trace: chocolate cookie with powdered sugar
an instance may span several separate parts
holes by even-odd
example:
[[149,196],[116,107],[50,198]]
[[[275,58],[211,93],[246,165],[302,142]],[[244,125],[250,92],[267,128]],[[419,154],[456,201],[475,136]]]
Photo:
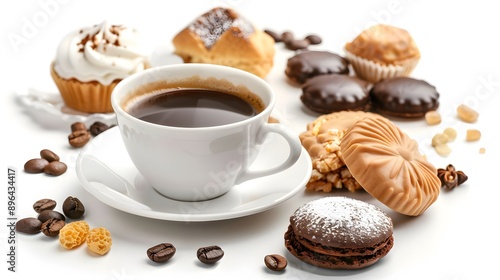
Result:
[[393,224],[391,218],[374,205],[358,200],[346,197],[325,197],[304,204],[295,211],[290,218],[290,224],[285,235],[285,245],[292,255],[309,264],[327,269],[359,269],[372,265],[388,254],[394,245],[393,232]]

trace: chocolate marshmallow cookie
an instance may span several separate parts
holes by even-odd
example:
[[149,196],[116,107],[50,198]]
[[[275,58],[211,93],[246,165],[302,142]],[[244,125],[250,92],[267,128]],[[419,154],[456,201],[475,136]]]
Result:
[[372,265],[389,253],[393,246],[393,224],[391,219],[377,207],[362,201],[344,197],[325,197],[304,204],[295,211],[290,218],[290,224],[284,236],[286,248],[296,257],[305,262],[315,266],[331,269],[359,269]]
[[306,81],[302,88],[301,100],[304,105],[313,111],[325,114],[346,110],[355,111],[368,111],[370,106],[369,83],[358,78],[346,75],[332,74],[322,75],[311,78]]
[[373,107],[382,114],[391,116],[409,118],[424,117],[426,112],[439,108],[439,94],[436,90],[436,88],[425,81],[407,77],[398,77],[385,79],[375,83],[370,92]]
[[325,51],[303,51],[288,59],[285,71],[286,76],[297,83],[302,84],[308,79],[315,76],[327,74],[349,74],[348,62],[345,58],[333,53]]

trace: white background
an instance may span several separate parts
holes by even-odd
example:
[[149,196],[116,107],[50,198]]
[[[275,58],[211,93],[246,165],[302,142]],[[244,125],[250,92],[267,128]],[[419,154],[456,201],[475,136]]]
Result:
[[[111,231],[114,243],[110,252],[101,258],[91,254],[83,246],[70,251],[61,248],[56,240],[40,234],[32,236],[17,233],[17,273],[7,272],[8,235],[6,187],[1,190],[0,218],[4,220],[0,229],[1,272],[2,279],[18,279],[32,275],[40,280],[52,277],[106,279],[129,279],[194,277],[213,278],[222,276],[243,279],[272,279],[280,276],[289,279],[329,279],[333,276],[345,279],[498,279],[498,216],[499,212],[498,157],[498,111],[500,87],[498,26],[500,21],[494,1],[359,1],[246,1],[242,0],[198,1],[70,1],[41,0],[37,1],[4,1],[0,4],[1,36],[1,77],[2,168],[17,167],[17,217],[34,216],[32,202],[45,197],[61,202],[69,195],[78,196],[87,206],[85,220],[92,226],[103,226]],[[436,202],[421,217],[405,217],[385,207],[366,194],[342,192],[329,194],[300,192],[291,199],[268,211],[247,217],[224,221],[193,223],[163,221],[134,216],[109,207],[92,196],[81,187],[74,170],[74,163],[79,151],[68,146],[69,125],[24,107],[16,99],[16,93],[31,87],[50,91],[55,89],[49,73],[49,66],[60,40],[67,32],[106,20],[114,24],[124,24],[140,29],[148,51],[172,49],[171,39],[195,17],[218,5],[233,7],[260,28],[268,28],[279,32],[291,30],[298,38],[315,32],[325,40],[318,48],[342,54],[342,46],[366,27],[379,21],[407,29],[415,39],[423,56],[412,76],[434,84],[440,93],[442,124],[430,127],[423,121],[394,121],[419,143],[421,149],[436,167],[444,167],[450,162],[470,177],[466,183],[449,192],[443,191]],[[289,217],[302,203],[329,195],[347,195],[377,204],[393,218],[395,226],[395,245],[389,254],[378,263],[366,269],[355,271],[332,271],[313,267],[300,262],[288,253],[283,244]],[[277,43],[274,69],[266,79],[279,95],[275,114],[299,133],[317,116],[304,109],[299,99],[300,89],[288,83],[284,75],[285,60],[294,54]],[[56,177],[23,173],[23,165],[27,160],[38,156],[40,150],[45,148],[55,151],[70,168],[64,175]],[[430,138],[450,125],[458,130],[458,139],[451,144],[453,152],[446,158],[438,156],[430,147]],[[179,249],[173,259],[162,265],[154,265],[146,258],[146,248],[161,242],[171,242]],[[196,248],[215,243],[225,249],[226,255],[215,267],[201,266],[195,256]],[[283,254],[290,262],[284,273],[275,273],[264,268],[263,257],[271,253]],[[481,112],[476,124],[464,124],[455,117],[455,109],[462,102]],[[463,139],[467,128],[481,129],[482,137],[479,142],[467,143]],[[486,149],[486,154],[478,154],[481,147]]]

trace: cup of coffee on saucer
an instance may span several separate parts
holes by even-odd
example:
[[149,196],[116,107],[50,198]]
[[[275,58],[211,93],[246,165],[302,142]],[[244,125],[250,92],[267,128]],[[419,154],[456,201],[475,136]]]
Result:
[[[239,69],[219,65],[190,63],[157,67],[148,69],[135,74],[121,81],[114,89],[111,99],[123,143],[134,165],[144,178],[157,192],[166,197],[182,201],[203,201],[222,196],[234,186],[246,181],[284,171],[293,165],[298,159],[302,151],[300,140],[294,131],[282,124],[268,121],[275,104],[275,96],[273,90],[263,79]],[[282,163],[262,170],[252,169],[252,164],[257,157],[261,146],[270,135],[278,135],[284,138],[289,147],[289,155]]]

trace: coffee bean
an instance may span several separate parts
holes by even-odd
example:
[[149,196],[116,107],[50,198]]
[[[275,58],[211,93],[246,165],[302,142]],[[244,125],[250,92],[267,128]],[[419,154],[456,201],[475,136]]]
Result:
[[81,147],[88,143],[91,137],[91,134],[86,130],[75,130],[77,131],[73,131],[68,137],[69,144],[74,147]]
[[278,254],[273,254],[269,255],[266,255],[264,259],[265,265],[270,269],[274,271],[281,271],[285,269],[287,265],[287,261],[286,258]]
[[40,151],[40,154],[41,158],[45,159],[49,162],[55,161],[59,161],[60,160],[59,156],[50,150],[46,149],[44,149]]
[[107,124],[97,121],[91,125],[89,130],[91,135],[94,136],[96,136],[110,128]]
[[30,217],[29,218],[25,218],[21,219],[16,222],[16,231],[28,234],[35,234],[40,232],[41,228],[42,222],[36,218]]
[[85,208],[83,204],[79,199],[75,197],[70,196],[65,199],[65,200],[62,207],[63,209],[63,213],[68,217],[72,219],[77,219],[81,217],[82,217],[85,212]]
[[87,130],[87,128],[85,124],[81,122],[76,122],[72,124],[71,125],[71,130],[72,132],[82,130]]
[[65,221],[66,217],[61,213],[57,211],[53,210],[44,210],[46,211],[42,211],[38,216],[38,221],[39,219],[42,223],[52,218],[56,218]]
[[170,243],[161,243],[152,247],[147,250],[147,254],[148,258],[154,262],[161,263],[165,262],[172,258],[176,252],[176,248]]
[[62,220],[57,218],[50,218],[50,219],[41,224],[41,229],[42,233],[46,235],[46,236],[53,237],[58,235],[60,230],[64,227],[65,223],[66,222]]
[[308,40],[304,39],[300,40],[292,40],[285,43],[286,48],[290,50],[297,50],[306,49],[309,47],[310,43]]
[[49,175],[57,176],[61,175],[65,173],[67,169],[67,165],[65,163],[58,161],[52,161],[44,167],[43,172]]
[[220,260],[224,255],[224,251],[218,246],[213,245],[215,246],[210,246],[199,248],[197,251],[197,258],[203,263],[208,264],[212,264]]
[[31,159],[27,161],[24,165],[24,170],[28,173],[41,173],[45,170],[44,169],[49,163],[50,162],[45,159],[41,158],[34,158],[36,159]]
[[310,42],[310,44],[311,44],[315,45],[323,43],[322,42],[322,38],[317,35],[312,34],[307,36],[304,38]]
[[286,31],[281,34],[281,41],[285,43],[289,42],[294,40],[294,36],[292,32],[288,31]]
[[276,43],[282,42],[282,36],[276,32],[275,32],[271,30],[266,29],[265,31],[264,29],[264,32],[271,36]]
[[33,210],[34,208],[35,212],[40,213],[43,211],[48,210],[53,210],[56,206],[57,202],[51,199],[40,199],[33,204]]

